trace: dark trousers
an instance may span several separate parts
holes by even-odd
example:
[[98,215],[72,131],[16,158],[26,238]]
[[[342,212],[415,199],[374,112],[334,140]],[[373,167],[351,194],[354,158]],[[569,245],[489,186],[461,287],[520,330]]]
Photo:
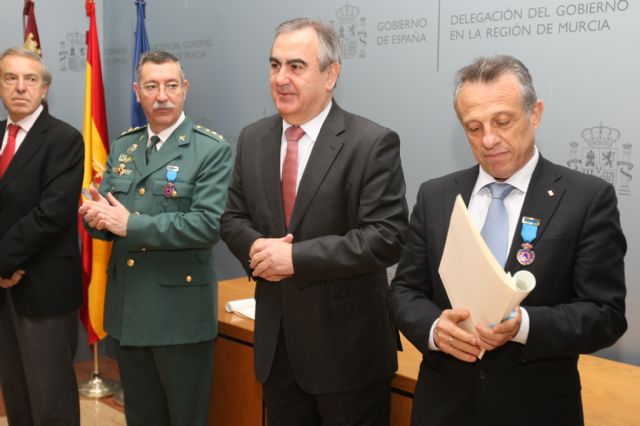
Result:
[[78,315],[76,311],[66,314],[47,317],[24,317],[15,312],[9,289],[0,308],[0,377],[9,425],[14,426],[37,426],[44,425],[75,426],[80,424],[79,401],[76,378],[73,364],[78,338]]
[[214,340],[202,342],[187,344],[147,347],[119,346],[118,361],[125,399],[125,413],[128,426],[207,426],[212,381],[214,354]]
[[263,392],[267,413],[269,426],[389,426],[391,379],[379,382],[359,388],[338,393],[322,394],[309,394],[299,387],[294,376],[290,363],[285,341],[281,332],[279,338],[272,368],[269,378],[263,385]]

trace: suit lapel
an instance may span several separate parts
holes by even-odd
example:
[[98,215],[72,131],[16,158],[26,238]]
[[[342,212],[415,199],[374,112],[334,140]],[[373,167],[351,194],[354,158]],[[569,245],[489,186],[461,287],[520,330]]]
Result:
[[305,169],[297,191],[296,199],[292,214],[289,232],[293,232],[308,209],[317,191],[345,142],[344,132],[346,127],[343,110],[334,103],[323,125],[317,139],[314,144],[310,157]]
[[[145,154],[148,138],[148,132],[146,131],[140,134],[137,139],[133,144],[126,148],[127,152],[132,156],[134,160],[134,164],[137,169],[139,174],[143,174],[147,170]],[[132,149],[134,144],[136,145],[135,149]]]
[[478,165],[455,175],[449,182],[442,192],[442,200],[437,201],[442,209],[441,214],[443,226],[439,227],[440,237],[433,240],[440,242],[439,253],[443,252],[449,228],[450,220],[454,205],[456,196],[460,193],[466,206],[468,206],[472,191],[478,176]]
[[[6,129],[7,121],[5,120],[0,122],[0,144],[1,144],[4,137],[4,134]],[[4,178],[0,178],[0,192],[1,194],[4,190],[6,186],[6,177],[2,177]]]
[[[5,184],[11,181],[26,164],[34,157],[37,152],[44,144],[46,140],[46,134],[49,130],[49,116],[47,112],[43,110],[26,136],[20,147],[14,156],[6,171],[2,180]],[[6,120],[2,125],[6,127]],[[0,190],[5,186],[3,185]]]
[[448,210],[448,214],[450,215],[453,209],[456,196],[460,193],[466,206],[468,207],[472,191],[477,179],[479,171],[479,166],[475,166],[470,168],[455,176],[452,182],[452,188],[446,192],[446,203],[442,203]]
[[275,116],[259,144],[261,164],[261,169],[262,183],[267,201],[267,205],[274,220],[275,229],[276,235],[284,235],[285,229],[283,206],[281,191],[280,168],[280,156],[282,137],[282,118],[279,116]]
[[[565,188],[561,182],[561,176],[554,168],[553,164],[541,157],[540,158],[531,179],[523,205],[519,218],[512,244],[506,264],[506,269],[514,271],[524,268],[517,262],[516,255],[523,242],[521,235],[521,230],[522,226],[521,219],[525,216],[540,219],[540,225],[535,239],[539,240],[547,228],[565,192]],[[535,250],[536,240],[533,244]]]

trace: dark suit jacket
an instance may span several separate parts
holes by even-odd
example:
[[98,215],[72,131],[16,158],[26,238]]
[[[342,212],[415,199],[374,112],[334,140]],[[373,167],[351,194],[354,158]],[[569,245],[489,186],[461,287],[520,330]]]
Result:
[[577,367],[578,354],[592,352],[613,344],[626,330],[624,311],[625,286],[623,257],[626,251],[626,243],[620,225],[614,188],[603,180],[562,167],[540,158],[531,180],[520,215],[540,218],[541,224],[534,245],[536,260],[525,268],[516,261],[516,253],[522,243],[519,223],[504,270],[514,273],[521,269],[529,269],[537,279],[537,287],[522,303],[530,316],[530,330],[526,346],[511,342],[500,348],[486,353],[482,360],[472,364],[461,362],[441,352],[431,352],[427,349],[429,329],[443,310],[451,307],[438,272],[455,196],[460,193],[468,204],[478,173],[478,166],[423,183],[411,219],[408,240],[391,288],[390,305],[399,328],[424,355],[413,405],[413,425],[568,425],[581,424],[580,382]]
[[[78,308],[82,300],[81,273],[77,227],[77,212],[83,173],[84,147],[82,136],[76,129],[42,111],[17,152],[0,182],[0,276],[9,278],[16,269],[21,268],[27,271],[20,282],[10,290],[17,312],[26,316],[47,316],[70,312]],[[4,134],[6,120],[0,123],[0,141]],[[0,304],[7,292],[4,288],[0,289]]]
[[222,238],[246,268],[251,244],[259,237],[283,237],[288,231],[294,235],[293,258],[295,277],[275,283],[258,279],[256,290],[255,366],[258,380],[265,382],[269,376],[281,324],[295,378],[305,391],[316,394],[342,391],[356,388],[391,377],[397,366],[394,331],[385,304],[387,289],[386,267],[396,262],[403,246],[407,222],[404,180],[400,162],[398,134],[363,118],[346,112],[334,103],[317,139],[300,183],[289,229],[285,229],[280,186],[280,151],[282,131],[282,117],[275,115],[247,126],[239,136],[235,168],[225,213],[222,220]]

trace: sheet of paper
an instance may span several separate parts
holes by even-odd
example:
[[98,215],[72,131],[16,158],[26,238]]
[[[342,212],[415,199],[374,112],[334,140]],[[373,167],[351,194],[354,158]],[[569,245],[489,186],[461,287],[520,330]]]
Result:
[[496,324],[508,316],[511,311],[524,299],[535,286],[535,278],[529,271],[520,271],[512,277],[502,269],[486,244],[472,220],[460,195],[457,195],[452,214],[444,251],[439,268],[439,272],[453,308],[467,308],[470,312],[470,319],[461,323],[461,327],[473,334],[477,324]]
[[246,317],[250,319],[255,320],[255,308],[256,304],[255,299],[251,298],[246,299],[242,299],[230,301],[226,303],[225,308],[226,312],[231,312]]

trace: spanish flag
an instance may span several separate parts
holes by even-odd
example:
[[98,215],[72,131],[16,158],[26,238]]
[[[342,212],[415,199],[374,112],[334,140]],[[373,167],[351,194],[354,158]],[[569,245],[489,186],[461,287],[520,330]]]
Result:
[[[94,0],[86,0],[86,12],[89,19],[89,30],[86,35],[87,53],[83,133],[85,146],[85,154],[83,187],[86,188],[92,185],[97,188],[101,184],[109,149],[104,92]],[[83,227],[82,218],[79,216],[79,228],[82,247],[84,302],[79,315],[87,330],[89,345],[93,344],[107,336],[103,326],[104,308],[106,285],[106,268],[111,252],[111,243],[99,240],[93,240]]]
[[41,47],[36,21],[34,9],[34,0],[25,0],[23,11],[23,22],[24,44],[24,48],[42,56]]

